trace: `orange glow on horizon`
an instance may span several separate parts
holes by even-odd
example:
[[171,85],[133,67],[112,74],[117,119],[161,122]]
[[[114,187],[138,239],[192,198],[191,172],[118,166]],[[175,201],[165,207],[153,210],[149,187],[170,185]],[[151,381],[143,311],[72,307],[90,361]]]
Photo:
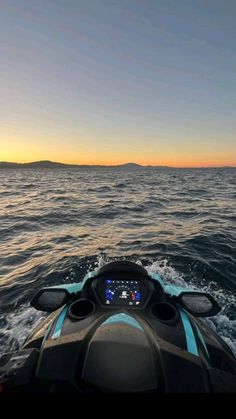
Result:
[[109,159],[85,159],[77,160],[79,159],[59,159],[52,156],[32,156],[32,158],[15,158],[17,157],[11,158],[3,159],[0,153],[0,161],[12,162],[21,163],[27,163],[39,161],[47,160],[60,163],[75,165],[96,165],[113,166],[125,164],[130,163],[135,163],[144,166],[166,166],[176,168],[200,168],[221,167],[228,166],[232,167],[236,167],[236,162],[220,160],[214,161],[210,160],[198,159],[195,161],[189,159],[181,160],[177,158],[174,160],[156,160],[128,158],[124,159],[111,158]]
[[[23,163],[45,160],[69,164],[88,165],[118,165],[131,162],[142,165],[161,166],[194,168],[201,167],[218,167],[227,166],[236,167],[236,160],[235,145],[232,144],[231,149],[225,147],[223,142],[212,143],[208,145],[199,143],[195,139],[186,143],[179,141],[172,146],[167,142],[163,143],[157,139],[153,144],[144,139],[136,142],[134,138],[127,139],[127,141],[122,143],[119,137],[115,136],[105,140],[98,137],[91,138],[85,136],[82,138],[74,138],[66,141],[65,137],[56,133],[52,134],[50,138],[42,132],[30,135],[23,130],[16,132],[1,128],[0,137],[0,161]],[[1,138],[5,138],[4,142]]]
[[211,158],[198,155],[193,157],[186,155],[185,158],[181,158],[178,154],[172,156],[168,158],[168,156],[157,159],[152,156],[139,157],[139,155],[130,155],[130,153],[125,156],[120,157],[106,154],[103,157],[100,152],[95,158],[94,153],[91,153],[91,157],[86,153],[78,158],[76,156],[72,157],[70,152],[67,157],[65,153],[48,153],[44,152],[38,153],[3,153],[0,148],[0,162],[3,161],[21,163],[26,163],[44,160],[49,160],[54,162],[58,162],[66,164],[85,165],[118,165],[133,162],[145,166],[166,166],[179,168],[216,167],[229,166],[236,167],[236,162],[226,157],[222,156]]

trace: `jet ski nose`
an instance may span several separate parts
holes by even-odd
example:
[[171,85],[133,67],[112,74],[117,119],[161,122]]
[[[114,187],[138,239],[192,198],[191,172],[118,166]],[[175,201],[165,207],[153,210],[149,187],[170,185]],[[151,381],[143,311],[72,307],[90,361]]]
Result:
[[133,317],[125,313],[119,313],[108,317],[96,330],[88,346],[83,368],[82,378],[86,383],[96,387],[103,391],[116,392],[148,392],[156,390],[158,386],[156,372],[156,363],[152,348],[144,330],[141,324]]
[[81,283],[74,283],[42,288],[32,299],[31,305],[37,309],[51,313],[31,334],[17,353],[6,354],[0,360],[0,385],[4,384],[3,392],[10,392],[15,389],[20,392],[42,391],[48,393],[66,392],[93,393],[176,393],[236,392],[236,368],[235,357],[226,344],[217,334],[209,329],[198,317],[205,317],[217,314],[220,310],[218,303],[207,293],[166,284],[159,275],[145,270],[142,266],[124,260],[110,263],[86,275]]

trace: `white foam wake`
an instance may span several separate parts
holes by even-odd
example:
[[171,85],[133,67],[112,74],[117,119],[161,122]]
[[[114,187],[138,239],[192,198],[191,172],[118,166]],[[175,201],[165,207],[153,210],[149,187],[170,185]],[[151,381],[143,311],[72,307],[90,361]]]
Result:
[[[236,296],[229,291],[221,289],[217,283],[204,281],[198,282],[193,278],[187,281],[184,278],[183,274],[179,273],[169,264],[167,259],[164,260],[152,261],[147,265],[143,266],[148,270],[158,274],[168,283],[183,287],[189,287],[211,293],[218,302],[223,310],[217,315],[211,318],[207,318],[206,321],[210,327],[216,331],[225,341],[230,347],[236,356],[236,319],[230,319],[226,313],[230,307],[236,307]],[[38,323],[47,316],[43,313],[37,311],[28,305],[22,305],[7,316],[7,319],[2,319],[4,324],[0,331],[0,336],[1,352],[13,350],[17,349],[24,341],[27,336]],[[111,261],[102,256],[97,259],[95,266],[90,266],[89,271],[99,268]],[[134,260],[137,264],[142,265],[141,260]],[[74,279],[74,275],[70,269],[70,274]],[[67,278],[62,282],[67,282]]]
[[1,330],[1,353],[8,351],[12,351],[17,350],[19,346],[23,344],[24,341],[34,327],[35,327],[47,316],[43,313],[38,311],[28,305],[22,305],[16,310],[9,314],[5,320],[5,326]]

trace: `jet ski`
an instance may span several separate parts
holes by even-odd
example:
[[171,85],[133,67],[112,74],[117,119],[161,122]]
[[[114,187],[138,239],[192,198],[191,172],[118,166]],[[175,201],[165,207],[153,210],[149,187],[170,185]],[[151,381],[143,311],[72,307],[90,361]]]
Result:
[[220,311],[220,307],[211,295],[198,291],[167,284],[158,274],[149,271],[134,263],[126,261],[117,261],[108,264],[86,275],[82,282],[42,288],[33,298],[31,304],[35,309],[49,313],[48,317],[29,335],[19,351],[2,354],[0,358],[0,392],[5,393],[68,393],[86,394],[93,393],[227,393],[236,391],[236,358],[228,346],[201,318],[213,316]]

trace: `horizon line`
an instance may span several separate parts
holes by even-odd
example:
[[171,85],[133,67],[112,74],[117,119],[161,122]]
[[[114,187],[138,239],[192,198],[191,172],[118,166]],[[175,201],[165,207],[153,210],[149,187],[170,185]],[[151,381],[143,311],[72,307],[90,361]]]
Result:
[[88,164],[71,163],[57,162],[50,160],[35,160],[37,161],[23,162],[0,161],[0,165],[31,165],[41,163],[41,164],[45,163],[66,166],[78,166],[78,167],[82,166],[87,166],[92,167],[96,166],[105,167],[117,167],[129,165],[132,166],[132,165],[146,168],[149,167],[154,167],[152,168],[159,167],[167,168],[180,169],[187,169],[220,168],[236,168],[236,164],[234,165],[226,165],[228,164],[222,165],[214,165],[208,166],[210,165],[188,166],[172,166],[168,165],[152,164],[142,164],[134,162],[127,162],[115,164],[106,164],[96,163],[91,164],[87,163]]

